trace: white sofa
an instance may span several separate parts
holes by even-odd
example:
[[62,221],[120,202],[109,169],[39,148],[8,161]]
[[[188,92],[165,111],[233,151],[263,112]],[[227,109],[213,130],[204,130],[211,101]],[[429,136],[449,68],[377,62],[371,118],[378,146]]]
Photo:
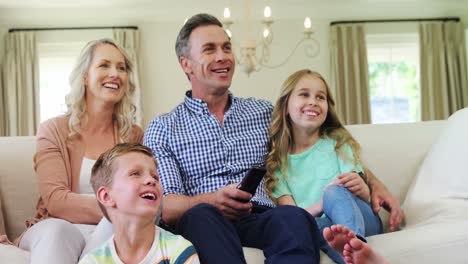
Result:
[[[456,113],[448,121],[437,121],[402,124],[374,125],[357,125],[348,127],[351,132],[362,145],[363,159],[368,166],[400,200],[404,207],[406,218],[406,225],[400,231],[374,236],[368,239],[370,245],[375,248],[392,263],[468,263],[468,255],[465,251],[468,247],[468,173],[466,169],[468,162],[468,108]],[[23,222],[33,214],[38,194],[36,177],[34,175],[32,160],[35,148],[34,137],[0,137],[0,234],[5,232],[13,239],[23,231]],[[0,263],[28,263],[29,253],[11,246],[0,245]],[[264,263],[263,254],[258,249],[245,248],[248,263]],[[321,263],[333,263],[323,253]],[[388,214],[381,211],[381,216],[386,224]]]

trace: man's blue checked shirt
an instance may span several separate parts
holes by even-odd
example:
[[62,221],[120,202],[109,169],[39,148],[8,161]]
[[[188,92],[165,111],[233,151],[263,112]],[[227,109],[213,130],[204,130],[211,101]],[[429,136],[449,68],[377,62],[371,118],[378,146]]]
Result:
[[[263,165],[267,152],[268,131],[273,106],[267,101],[251,98],[239,98],[229,95],[230,101],[230,106],[224,117],[222,126],[215,116],[210,114],[206,102],[191,97],[191,91],[187,91],[184,103],[177,106],[172,112],[157,117],[149,124],[144,137],[144,144],[152,149],[158,162],[158,170],[164,191],[164,195],[173,194],[192,196],[215,191],[228,184],[240,182],[248,170],[253,166]],[[264,181],[262,181],[252,201],[263,206],[274,207],[274,203],[269,199],[264,189]]]

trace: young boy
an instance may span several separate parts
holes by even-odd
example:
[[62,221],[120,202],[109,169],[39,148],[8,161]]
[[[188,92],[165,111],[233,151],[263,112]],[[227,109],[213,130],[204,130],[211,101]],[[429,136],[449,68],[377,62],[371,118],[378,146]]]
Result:
[[140,144],[132,144],[126,143],[117,145],[108,151],[102,154],[96,162],[92,170],[91,183],[104,215],[114,226],[114,235],[105,244],[89,253],[79,262],[80,264],[97,263],[103,264],[112,263],[159,263],[163,264],[182,263],[199,264],[198,256],[192,244],[181,236],[175,235],[154,225],[155,219],[161,211],[162,189],[157,171],[157,164],[150,149]]

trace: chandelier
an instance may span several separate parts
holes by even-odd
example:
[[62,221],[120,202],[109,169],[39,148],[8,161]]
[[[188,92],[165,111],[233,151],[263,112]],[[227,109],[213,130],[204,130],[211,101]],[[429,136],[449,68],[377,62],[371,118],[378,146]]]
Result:
[[[307,56],[311,58],[318,55],[320,48],[319,43],[316,39],[312,38],[313,31],[311,27],[311,21],[309,17],[305,17],[303,34],[302,38],[298,40],[291,52],[279,63],[274,65],[269,63],[271,54],[271,46],[273,39],[272,25],[274,21],[271,15],[271,8],[267,5],[265,6],[263,19],[261,21],[263,28],[262,37],[258,42],[251,37],[250,33],[252,27],[250,19],[250,11],[249,0],[244,0],[244,18],[246,25],[244,35],[245,33],[246,38],[240,42],[240,58],[236,58],[237,63],[242,67],[245,73],[249,76],[254,71],[258,71],[263,68],[278,68],[284,65],[292,56],[301,44],[306,43],[304,51]],[[231,27],[234,23],[231,17],[231,12],[228,6],[224,9],[223,22],[224,28],[229,37],[234,41],[236,38],[232,35]],[[257,56],[257,47],[259,47],[261,52]]]

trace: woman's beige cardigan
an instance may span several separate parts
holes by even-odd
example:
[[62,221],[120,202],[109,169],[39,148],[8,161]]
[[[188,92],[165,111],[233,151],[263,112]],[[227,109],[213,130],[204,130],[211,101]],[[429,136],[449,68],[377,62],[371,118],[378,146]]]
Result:
[[[96,198],[88,197],[78,194],[79,177],[85,149],[80,135],[69,138],[70,132],[68,122],[70,117],[66,116],[59,116],[41,123],[36,136],[36,153],[34,157],[34,166],[36,174],[38,178],[40,198],[37,204],[37,210],[32,220],[25,221],[28,228],[38,222],[49,217],[61,218],[72,223],[87,224],[97,224],[103,216],[97,204]],[[142,143],[143,136],[143,132],[141,128],[137,126],[133,126],[130,136],[127,142],[134,143]],[[119,138],[117,132],[117,127],[114,131],[117,142],[123,142]]]

